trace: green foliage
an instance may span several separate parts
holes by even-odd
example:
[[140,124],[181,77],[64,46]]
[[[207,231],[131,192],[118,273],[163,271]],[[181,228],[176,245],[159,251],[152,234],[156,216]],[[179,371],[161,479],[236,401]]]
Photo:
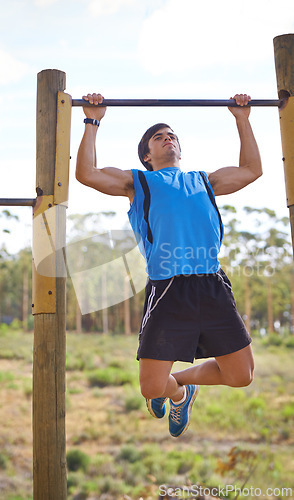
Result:
[[25,335],[23,332],[12,330],[9,327],[4,335],[0,335],[0,359],[5,359],[10,360],[17,359],[24,359],[31,363],[32,359],[32,350],[33,336],[29,334]]
[[10,330],[9,326],[7,325],[8,324],[2,323],[0,325],[0,336],[6,336],[6,335]]
[[13,495],[6,498],[5,500],[33,500],[33,497],[31,496],[27,496],[27,494],[22,494],[24,495]]
[[74,488],[78,486],[79,482],[78,476],[74,473],[73,472],[69,472],[67,476],[67,488],[69,493],[71,493]]
[[129,394],[125,399],[125,410],[128,412],[141,409],[143,404],[143,400],[141,395],[137,393],[133,393],[135,394]]
[[73,471],[82,470],[85,472],[87,471],[90,461],[90,457],[80,450],[78,449],[72,449],[67,452],[67,466],[69,471]]
[[272,333],[274,334],[267,335],[263,340],[264,345],[271,346],[280,346],[283,344],[283,340],[278,334]]
[[8,459],[6,455],[5,454],[1,452],[0,455],[0,470],[5,470],[7,466]]
[[108,366],[110,367],[98,369],[94,371],[89,373],[88,378],[89,383],[91,387],[95,387],[118,386],[126,384],[131,384],[133,380],[132,374],[128,371],[121,368]]
[[139,450],[133,445],[127,445],[123,446],[118,456],[118,460],[124,460],[128,462],[133,463],[140,460],[141,456],[141,454]]
[[15,318],[9,326],[10,326],[10,330],[11,329],[14,331],[21,331],[22,329],[22,323],[19,319]]
[[238,308],[241,316],[247,319],[247,327],[253,327],[259,330],[264,329],[267,333],[280,332],[284,328],[293,327],[294,318],[291,319],[290,308],[291,300],[291,287],[293,290],[293,276],[292,253],[289,224],[285,228],[285,218],[279,218],[277,214],[270,209],[264,208],[244,207],[240,212],[232,211],[229,206],[223,206],[221,210],[225,225],[225,233],[221,263],[231,280]]
[[272,347],[270,346],[279,347],[284,347],[288,349],[293,349],[294,347],[294,336],[292,335],[288,335],[282,336],[276,333],[272,333],[274,334],[266,335],[262,340],[262,345],[266,347]]
[[289,336],[284,340],[284,344],[287,348],[294,349],[294,335],[290,336]]
[[267,405],[266,401],[260,396],[258,397],[252,397],[247,400],[246,407],[247,410],[250,418],[254,417],[263,418]]
[[294,402],[289,404],[288,404],[283,408],[282,412],[282,416],[283,416],[285,420],[294,420]]
[[[9,210],[5,209],[0,212],[0,218],[4,217],[5,218],[9,220],[14,220],[18,221],[19,219],[20,218],[16,215],[12,214]],[[9,234],[11,230],[4,228],[2,231],[5,233]]]
[[13,382],[15,378],[14,376],[15,375],[10,372],[0,372],[0,383],[3,384],[5,382]]
[[69,371],[82,371],[91,369],[93,365],[93,355],[91,352],[87,352],[71,353],[67,352],[66,355],[66,370]]

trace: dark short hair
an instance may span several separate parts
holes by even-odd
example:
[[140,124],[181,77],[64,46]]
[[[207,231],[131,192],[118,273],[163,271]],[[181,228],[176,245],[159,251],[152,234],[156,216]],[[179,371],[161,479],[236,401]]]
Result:
[[145,132],[140,141],[138,147],[138,152],[139,158],[141,162],[147,170],[151,171],[153,170],[152,165],[148,162],[144,161],[144,159],[145,155],[149,153],[149,141],[154,134],[159,130],[165,128],[169,128],[172,130],[170,126],[164,123],[157,123],[151,127]]

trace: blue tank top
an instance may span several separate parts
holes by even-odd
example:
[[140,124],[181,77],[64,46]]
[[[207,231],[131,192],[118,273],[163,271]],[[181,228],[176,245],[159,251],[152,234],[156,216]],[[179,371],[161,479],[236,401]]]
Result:
[[178,275],[205,274],[216,273],[220,267],[218,256],[223,234],[223,227],[220,215],[216,205],[214,195],[206,173],[193,171],[189,172],[182,172],[179,168],[169,167],[156,171],[150,171],[132,170],[134,183],[135,194],[133,202],[128,214],[129,220],[136,237],[139,248],[147,263],[147,272],[151,280],[163,280]]

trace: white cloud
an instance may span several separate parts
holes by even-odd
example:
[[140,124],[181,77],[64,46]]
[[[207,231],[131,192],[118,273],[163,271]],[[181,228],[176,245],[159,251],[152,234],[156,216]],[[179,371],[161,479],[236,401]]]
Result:
[[133,4],[135,0],[91,0],[88,7],[91,14],[96,17],[100,15],[110,15],[115,13],[121,9],[123,7]]
[[0,85],[3,85],[17,82],[27,73],[28,69],[28,65],[18,60],[12,55],[5,51],[0,49],[0,65],[1,69],[0,76]]
[[240,63],[256,62],[270,57],[273,52],[272,42],[273,36],[294,31],[293,0],[287,0],[282,4],[287,16],[277,16],[277,2],[273,0],[238,0],[229,0],[204,2],[200,0],[169,0],[163,7],[155,11],[143,23],[138,49],[138,54],[143,66],[153,74],[160,74],[171,71],[178,71],[227,63],[231,64],[236,61]]

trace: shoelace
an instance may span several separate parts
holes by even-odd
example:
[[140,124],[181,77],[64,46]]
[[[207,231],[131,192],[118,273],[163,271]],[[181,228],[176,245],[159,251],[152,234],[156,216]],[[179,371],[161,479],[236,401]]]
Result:
[[170,411],[170,416],[171,420],[173,420],[176,424],[180,424],[181,422],[181,413],[182,405],[178,406],[171,406]]

